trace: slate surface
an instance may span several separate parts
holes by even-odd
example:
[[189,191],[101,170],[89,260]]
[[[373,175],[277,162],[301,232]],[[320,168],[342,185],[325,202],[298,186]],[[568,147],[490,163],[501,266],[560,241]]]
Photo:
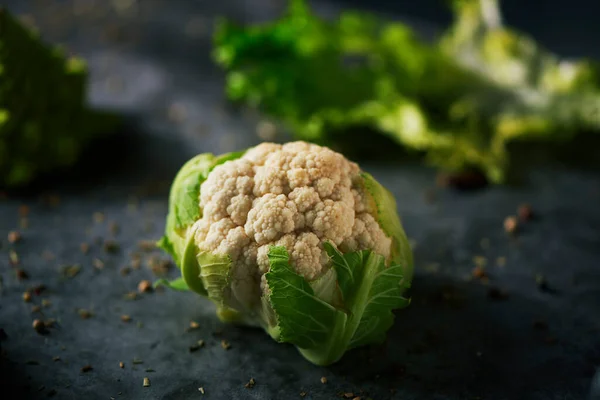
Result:
[[[81,166],[60,181],[41,182],[39,190],[0,200],[0,326],[3,330],[0,381],[1,398],[116,399],[297,399],[333,399],[346,392],[365,399],[589,399],[600,357],[600,176],[557,168],[533,173],[530,185],[519,189],[493,188],[467,195],[440,190],[427,202],[435,173],[419,166],[392,170],[376,165],[363,166],[396,194],[406,230],[414,243],[417,268],[411,307],[399,313],[386,346],[355,350],[331,368],[310,366],[292,347],[277,344],[259,330],[223,326],[217,320],[210,305],[191,294],[168,291],[142,294],[135,301],[123,298],[143,279],[156,279],[150,267],[165,259],[163,253],[141,249],[139,240],[155,240],[163,233],[168,184],[183,161],[201,151],[221,152],[257,143],[254,115],[236,113],[224,107],[221,75],[210,65],[208,31],[212,17],[223,14],[247,20],[263,19],[281,10],[281,2],[144,1],[137,13],[116,18],[105,12],[110,2],[78,1],[42,2],[15,0],[7,4],[12,11],[33,13],[47,38],[64,42],[90,60],[93,76],[91,100],[97,106],[116,108],[130,115],[130,127],[113,140],[98,145]],[[538,218],[525,225],[515,238],[503,232],[503,220],[523,202],[532,203]],[[490,284],[469,279],[474,264],[485,258]],[[31,326],[34,319],[57,320],[46,336],[38,334]],[[22,300],[23,291],[42,283],[47,287],[28,304]],[[543,274],[551,290],[542,292],[536,284],[535,275]],[[81,265],[76,277],[64,277],[63,266]],[[11,230],[20,230],[23,240],[13,245],[6,238]],[[103,243],[112,239],[120,246],[116,253],[105,252]],[[488,297],[492,286],[509,295],[503,300]],[[131,268],[133,253],[140,253],[141,268]],[[188,348],[202,338],[206,346],[192,353]],[[16,278],[16,267],[28,272],[28,280]],[[20,256],[17,267],[9,262],[11,250]],[[83,320],[78,309],[90,310],[92,317]],[[335,8],[320,3],[322,13],[335,12]],[[199,328],[186,332],[191,320],[199,322]],[[243,386],[252,377],[257,383],[251,390]],[[229,351],[220,347],[221,339],[232,343]],[[87,255],[80,251],[81,242],[90,245]],[[142,387],[143,377],[150,378],[151,387]],[[123,313],[132,316],[130,323],[121,321]],[[28,216],[21,216],[24,204],[29,208]],[[94,369],[82,373],[87,364]]]

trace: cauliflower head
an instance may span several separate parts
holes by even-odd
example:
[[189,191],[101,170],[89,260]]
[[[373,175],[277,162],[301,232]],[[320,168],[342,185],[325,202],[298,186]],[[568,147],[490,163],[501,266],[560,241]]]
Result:
[[217,305],[217,314],[222,320],[263,327],[275,340],[295,344],[304,356],[313,363],[323,365],[335,362],[350,348],[382,341],[393,320],[392,310],[409,304],[404,295],[412,280],[412,254],[400,221],[393,196],[371,176],[341,154],[324,147],[299,141],[284,144],[264,143],[244,151],[222,155],[200,154],[183,166],[172,184],[166,231],[158,245],[172,255],[183,276],[174,282],[159,281],[177,289],[192,290],[212,300]]

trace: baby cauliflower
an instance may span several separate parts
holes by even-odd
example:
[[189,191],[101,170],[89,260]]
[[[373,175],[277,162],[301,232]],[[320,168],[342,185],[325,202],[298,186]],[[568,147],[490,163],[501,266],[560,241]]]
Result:
[[211,299],[217,306],[217,313],[222,320],[261,326],[276,340],[295,344],[304,356],[315,364],[325,365],[339,360],[347,349],[382,340],[393,321],[392,310],[409,304],[403,296],[412,279],[412,255],[398,216],[393,196],[372,177],[342,155],[328,148],[304,142],[292,142],[285,144],[263,143],[244,152],[231,153],[216,157],[209,153],[196,156],[182,167],[172,186],[166,232],[159,245],[171,254],[182,271],[182,278],[172,282],[160,281],[176,289],[190,289]]

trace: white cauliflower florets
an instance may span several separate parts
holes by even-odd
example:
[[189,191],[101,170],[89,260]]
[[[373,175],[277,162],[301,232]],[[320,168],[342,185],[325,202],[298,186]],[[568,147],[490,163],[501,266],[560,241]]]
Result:
[[221,254],[228,254],[234,263],[233,276],[255,276],[258,281],[268,271],[269,265],[267,254],[271,245],[284,246],[288,251],[292,265],[299,274],[310,280],[317,278],[323,274],[329,258],[323,248],[323,241],[330,241],[345,252],[367,249],[371,249],[387,258],[390,253],[391,239],[387,237],[373,216],[373,206],[361,187],[358,166],[341,155],[327,148],[303,142],[294,142],[282,145],[265,143],[250,149],[240,159],[229,161],[215,167],[201,187],[200,206],[203,211],[202,217],[196,224],[196,238],[199,248]]
[[248,236],[254,238],[256,243],[262,245],[273,241],[285,234],[294,231],[295,227],[294,218],[298,212],[295,203],[282,194],[277,195],[273,194],[267,194],[254,200],[252,209],[249,211],[245,227],[245,231]]

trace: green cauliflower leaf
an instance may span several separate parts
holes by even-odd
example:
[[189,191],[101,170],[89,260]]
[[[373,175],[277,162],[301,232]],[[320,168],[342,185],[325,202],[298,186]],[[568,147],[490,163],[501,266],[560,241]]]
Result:
[[270,270],[266,275],[270,293],[268,297],[276,316],[280,341],[294,344],[307,359],[318,365],[327,365],[339,360],[346,351],[362,345],[383,342],[387,332],[395,320],[392,311],[409,305],[409,300],[401,296],[405,289],[401,285],[405,268],[399,265],[386,266],[384,258],[370,251],[363,251],[343,254],[330,244],[326,244],[325,248],[332,261],[342,297],[343,308],[336,308],[316,296],[310,284],[293,270],[289,263],[289,255],[284,247],[271,247],[269,251]]

